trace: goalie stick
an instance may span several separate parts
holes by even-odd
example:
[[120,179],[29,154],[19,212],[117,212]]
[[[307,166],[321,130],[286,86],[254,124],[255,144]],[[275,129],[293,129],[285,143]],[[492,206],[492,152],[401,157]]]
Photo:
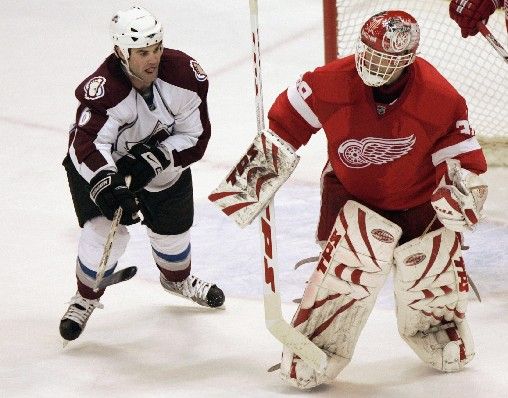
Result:
[[484,22],[480,21],[479,23],[478,21],[477,27],[479,31],[486,39],[489,43],[504,60],[507,64],[508,62],[508,53],[504,47],[501,44],[493,35],[489,29],[487,27]]
[[[278,288],[278,270],[274,219],[275,221],[273,197],[270,202],[260,214],[261,243],[263,251],[264,283],[264,298],[265,320],[266,327],[273,336],[284,345],[288,347],[304,361],[314,368],[318,372],[323,372],[326,366],[327,360],[327,355],[308,338],[284,320],[282,314],[281,298]],[[261,75],[257,0],[249,0],[251,30],[252,34],[255,86],[256,119],[258,132],[264,131],[264,118]]]

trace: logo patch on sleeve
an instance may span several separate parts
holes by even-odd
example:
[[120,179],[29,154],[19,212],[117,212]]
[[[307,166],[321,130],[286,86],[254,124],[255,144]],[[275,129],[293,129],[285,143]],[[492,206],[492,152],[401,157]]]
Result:
[[85,98],[89,100],[95,100],[104,96],[105,92],[105,88],[104,87],[107,79],[101,76],[97,76],[92,78],[85,84],[84,88],[85,94]]
[[190,60],[190,65],[195,75],[195,76],[198,81],[205,81],[207,78],[207,76],[205,72],[198,62],[194,60]]

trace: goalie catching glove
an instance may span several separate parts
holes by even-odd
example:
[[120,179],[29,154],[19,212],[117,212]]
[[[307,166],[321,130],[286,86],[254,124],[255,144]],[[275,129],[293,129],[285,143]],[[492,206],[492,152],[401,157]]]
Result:
[[460,167],[460,161],[450,158],[447,162],[447,170],[438,187],[432,194],[431,202],[437,214],[439,221],[447,228],[453,231],[459,232],[463,232],[468,229],[472,230],[474,226],[478,223],[482,216],[481,212],[488,193],[488,187],[478,175]]
[[264,130],[258,134],[245,154],[221,183],[209,196],[209,200],[216,204],[225,214],[229,216],[242,227],[250,224],[259,213],[263,210],[280,187],[289,177],[298,164],[299,157],[293,148],[269,130]]

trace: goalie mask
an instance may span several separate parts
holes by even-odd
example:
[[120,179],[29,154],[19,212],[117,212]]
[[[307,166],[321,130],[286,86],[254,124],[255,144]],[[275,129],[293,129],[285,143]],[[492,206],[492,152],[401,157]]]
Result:
[[357,71],[364,83],[369,86],[377,87],[388,83],[392,77],[397,76],[405,68],[414,62],[419,42],[420,32],[417,21],[409,14],[403,11],[396,10],[394,11],[385,11],[377,14],[368,19],[362,27],[356,48],[355,59]]
[[153,15],[143,8],[136,6],[124,11],[118,11],[113,17],[110,24],[110,32],[113,42],[118,48],[126,61],[122,60],[122,62],[129,72],[130,70],[128,62],[130,56],[129,49],[134,48],[141,48],[150,46],[162,42],[163,36],[163,29],[161,24]]

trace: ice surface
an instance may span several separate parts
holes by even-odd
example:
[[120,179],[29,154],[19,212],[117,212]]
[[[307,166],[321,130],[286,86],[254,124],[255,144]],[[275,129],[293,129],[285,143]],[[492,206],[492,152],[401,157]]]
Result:
[[[221,285],[227,294],[226,311],[207,310],[166,293],[160,288],[143,227],[131,227],[131,242],[121,264],[139,266],[139,273],[133,280],[110,288],[102,301],[106,308],[95,311],[82,337],[63,350],[57,326],[75,289],[74,264],[79,233],[61,161],[67,147],[67,128],[74,117],[76,102],[72,94],[76,85],[97,67],[111,49],[107,31],[109,19],[117,9],[129,7],[132,1],[51,1],[6,0],[2,2],[0,82],[0,124],[2,141],[0,163],[2,257],[0,271],[2,306],[0,313],[0,396],[5,397],[205,397],[279,397],[299,394],[265,371],[280,359],[280,344],[264,329],[261,258],[257,224],[240,230],[205,199],[241,155],[255,132],[255,119],[248,0],[139,1],[160,17],[165,27],[165,46],[182,49],[196,58],[210,76],[209,106],[214,133],[205,158],[193,168],[197,217],[192,232],[194,272]],[[390,282],[386,285],[360,339],[353,360],[333,386],[320,388],[311,394],[316,397],[506,397],[508,362],[507,220],[507,171],[493,168],[487,176],[492,193],[487,204],[487,219],[467,241],[471,248],[465,255],[470,272],[483,296],[482,305],[472,300],[468,315],[477,346],[477,357],[463,373],[443,375],[425,367],[397,335]],[[259,10],[265,107],[301,73],[322,63],[321,0],[261,0]],[[295,173],[277,195],[276,205],[281,287],[287,320],[297,307],[290,300],[301,295],[312,264],[293,272],[293,265],[302,258],[318,254],[313,235],[319,206],[318,178],[325,159],[324,139],[321,135],[300,151],[303,159]]]

